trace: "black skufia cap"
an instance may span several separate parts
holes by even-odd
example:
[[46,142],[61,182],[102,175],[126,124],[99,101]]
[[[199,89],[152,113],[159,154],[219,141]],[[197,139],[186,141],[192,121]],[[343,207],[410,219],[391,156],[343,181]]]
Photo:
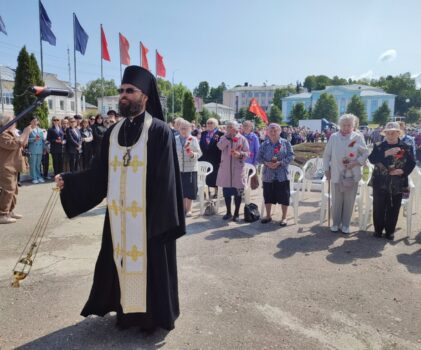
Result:
[[125,68],[121,84],[130,84],[135,86],[148,96],[148,102],[147,100],[146,110],[152,117],[164,120],[163,114],[158,92],[156,80],[152,73],[145,69],[139,66],[132,65]]

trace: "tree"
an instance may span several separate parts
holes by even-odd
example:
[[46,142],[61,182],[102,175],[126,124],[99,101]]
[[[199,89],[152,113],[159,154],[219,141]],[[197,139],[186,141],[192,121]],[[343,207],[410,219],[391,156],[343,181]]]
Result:
[[354,95],[351,100],[347,107],[347,113],[351,113],[358,117],[360,125],[366,125],[368,121],[367,116],[367,115],[364,104],[362,100],[358,95]]
[[297,103],[293,108],[290,115],[290,124],[293,126],[298,126],[299,122],[299,120],[303,120],[308,119],[308,113],[305,108],[305,105],[302,103]]
[[210,90],[209,97],[207,101],[206,100],[207,103],[212,102],[214,102],[222,104],[223,100],[223,91],[227,90],[226,89],[226,86],[224,82],[222,82],[218,87],[214,88],[212,87]]
[[410,123],[417,124],[421,122],[421,111],[420,109],[415,107],[412,107],[408,110],[405,121],[408,123]]
[[184,94],[183,99],[183,106],[182,110],[183,114],[183,118],[187,120],[188,121],[193,122],[195,119],[196,110],[195,108],[193,96],[191,92],[187,90]]
[[332,122],[337,122],[338,116],[338,107],[334,98],[333,95],[326,93],[321,94],[314,108],[311,117],[314,119],[326,119]]
[[388,121],[390,117],[391,113],[391,112],[388,106],[387,102],[383,102],[383,103],[376,111],[373,115],[373,122],[377,123],[381,125],[385,125]]
[[[25,45],[21,50],[18,56],[18,64],[16,69],[15,84],[13,90],[13,96],[14,98],[13,103],[15,116],[30,106],[37,98],[33,95],[26,92],[28,88],[35,85],[43,86],[45,85],[42,79],[40,71],[35,57],[32,53],[31,57],[27,51]],[[48,127],[48,110],[45,101],[42,106],[38,107],[33,112],[29,113],[24,117],[18,121],[18,128],[22,129],[28,126],[30,121],[34,117],[38,117],[42,127]]]
[[282,98],[289,96],[290,94],[294,94],[296,92],[294,88],[288,87],[284,88],[280,88],[276,89],[274,93],[274,97],[272,103],[278,107],[281,112],[282,110]]
[[189,91],[187,87],[186,87],[181,83],[172,86],[169,95],[167,99],[167,105],[169,113],[172,117],[173,108],[172,110],[173,93],[174,95],[174,113],[177,114],[181,114],[182,112],[183,104],[183,100],[185,92]]
[[84,91],[84,94],[87,102],[94,105],[98,105],[98,99],[102,97],[102,83],[104,88],[104,96],[114,96],[118,94],[117,87],[113,79],[107,80],[99,78],[95,80],[88,82]]
[[310,92],[313,90],[315,90],[317,85],[316,76],[312,75],[310,76],[308,76],[305,78],[303,86]]
[[338,76],[335,76],[331,79],[330,84],[331,85],[335,85],[333,86],[340,85],[348,85],[348,80],[343,78],[339,78]]
[[282,113],[278,106],[274,104],[271,108],[270,110],[269,117],[269,121],[271,122],[280,124],[282,121],[283,120]]
[[208,95],[209,97],[210,88],[209,84],[207,81],[203,81],[199,83],[198,87],[195,88],[193,92],[194,96],[195,96],[199,97],[203,99],[203,101],[207,101]]
[[157,80],[157,84],[160,97],[161,96],[169,97],[171,93],[172,85],[170,81],[158,77]]
[[199,120],[200,125],[206,125],[207,120],[210,118],[211,118],[211,113],[205,108],[204,107],[200,113],[199,111],[199,117],[198,122]]

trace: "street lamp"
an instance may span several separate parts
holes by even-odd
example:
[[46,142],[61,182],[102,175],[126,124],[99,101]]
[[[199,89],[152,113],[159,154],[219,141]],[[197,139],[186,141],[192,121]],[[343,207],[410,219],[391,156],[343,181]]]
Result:
[[174,113],[175,103],[175,95],[174,80],[174,76],[176,71],[178,71],[178,69],[177,69],[172,72],[172,118],[174,121],[175,111]]

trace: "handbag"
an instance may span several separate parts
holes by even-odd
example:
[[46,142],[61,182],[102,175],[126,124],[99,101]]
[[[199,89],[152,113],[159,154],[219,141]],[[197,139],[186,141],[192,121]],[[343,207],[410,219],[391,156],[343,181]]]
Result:
[[249,203],[244,206],[244,218],[245,222],[254,222],[260,219],[260,214],[257,205],[253,203]]
[[206,216],[211,216],[216,214],[216,203],[213,201],[208,201],[206,204],[204,212],[205,217]]
[[258,189],[259,187],[259,179],[257,174],[255,174],[252,178],[251,176],[250,182],[250,186],[252,190]]

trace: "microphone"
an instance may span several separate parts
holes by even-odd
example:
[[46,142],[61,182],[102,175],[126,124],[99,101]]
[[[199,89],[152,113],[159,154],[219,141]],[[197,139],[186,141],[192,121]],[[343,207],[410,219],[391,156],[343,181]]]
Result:
[[68,97],[70,98],[74,96],[74,95],[73,91],[67,90],[57,89],[39,86],[33,86],[28,88],[28,91],[35,94],[38,97],[43,98],[47,97],[51,95],[56,96],[63,96]]

